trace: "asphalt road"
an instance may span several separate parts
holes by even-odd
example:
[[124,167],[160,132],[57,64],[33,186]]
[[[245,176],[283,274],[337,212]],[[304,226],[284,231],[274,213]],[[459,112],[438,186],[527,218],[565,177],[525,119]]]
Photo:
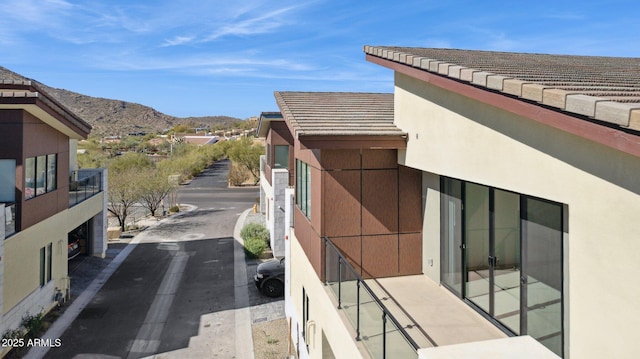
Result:
[[[196,210],[175,216],[145,231],[140,242],[61,337],[62,346],[50,349],[45,358],[71,358],[90,354],[104,357],[137,358],[183,348],[188,345],[190,337],[197,335],[201,317],[205,314],[229,311],[235,309],[234,292],[234,249],[233,230],[240,213],[254,204],[258,193],[258,188],[227,188],[226,181],[229,162],[223,161],[214,165],[187,185],[181,186],[178,203],[198,206]],[[224,323],[233,332],[234,322]]]

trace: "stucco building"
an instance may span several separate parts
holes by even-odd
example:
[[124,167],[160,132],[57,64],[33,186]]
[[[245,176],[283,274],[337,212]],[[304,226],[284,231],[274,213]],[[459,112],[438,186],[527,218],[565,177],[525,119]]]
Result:
[[286,305],[300,357],[459,358],[563,357],[567,358],[636,357],[635,330],[640,324],[640,311],[634,301],[640,294],[633,278],[640,268],[637,261],[640,203],[640,65],[639,59],[506,53],[479,51],[365,46],[366,60],[394,71],[395,94],[275,93],[281,116],[277,132],[289,132],[290,170],[295,174],[283,201],[296,204],[285,207],[285,240],[288,267]]
[[67,296],[71,283],[68,273],[68,258],[78,255],[104,256],[106,249],[106,169],[78,170],[76,158],[78,140],[86,138],[91,130],[91,126],[71,112],[29,81],[1,81],[0,86],[0,131],[3,139],[0,143],[0,205],[3,209],[0,214],[5,225],[1,227],[0,260],[0,333],[19,327],[23,317],[49,311],[60,300]]

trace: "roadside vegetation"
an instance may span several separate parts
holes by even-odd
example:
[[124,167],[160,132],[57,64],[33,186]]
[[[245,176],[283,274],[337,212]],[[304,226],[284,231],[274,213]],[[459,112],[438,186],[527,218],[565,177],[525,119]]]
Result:
[[[155,135],[147,134],[143,136],[130,136],[120,139],[104,139],[92,138],[79,144],[78,163],[80,168],[93,168],[104,167],[108,168],[108,210],[112,216],[116,218],[122,231],[126,231],[128,218],[134,205],[140,204],[153,216],[163,215],[168,211],[179,211],[179,205],[176,201],[175,191],[179,185],[188,181],[199,174],[210,165],[219,160],[229,158],[232,162],[228,180],[230,186],[239,186],[249,184],[256,185],[259,180],[259,158],[264,152],[264,147],[252,137],[242,137],[238,139],[220,141],[215,144],[200,146],[186,143],[175,137],[171,144],[167,138]],[[171,129],[170,133],[187,133],[190,129],[183,125]]]
[[260,258],[260,257],[269,245],[270,239],[270,235],[268,229],[264,225],[257,223],[249,223],[242,228],[240,235],[244,242],[245,252],[248,257],[253,258]]

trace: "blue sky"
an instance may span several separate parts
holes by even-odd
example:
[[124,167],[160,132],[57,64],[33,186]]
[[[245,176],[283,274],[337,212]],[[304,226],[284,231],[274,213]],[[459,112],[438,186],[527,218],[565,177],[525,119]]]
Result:
[[62,88],[92,96],[137,102],[177,117],[216,115],[246,118],[277,109],[273,96],[274,91],[344,91],[393,92],[392,71],[364,61],[363,45],[436,47],[565,54],[640,57],[640,23],[637,19],[640,3],[633,1],[452,1],[315,0],[311,1],[131,0],[3,0],[0,5],[0,65],[53,87]]

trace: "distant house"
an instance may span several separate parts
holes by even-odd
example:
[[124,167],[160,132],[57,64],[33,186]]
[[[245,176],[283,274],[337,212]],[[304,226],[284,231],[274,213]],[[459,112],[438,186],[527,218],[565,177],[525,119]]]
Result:
[[77,140],[86,139],[92,127],[31,82],[1,81],[0,86],[0,133],[4,134],[0,146],[0,220],[4,225],[0,227],[0,333],[19,327],[23,317],[49,311],[57,302],[68,295],[71,283],[68,273],[68,259],[78,255],[104,256],[107,248],[106,173],[105,169],[77,170]]
[[214,144],[219,141],[219,137],[214,135],[200,134],[202,135],[194,134],[186,134],[182,133],[182,134],[179,133],[171,136],[171,142],[175,143],[180,142],[195,144],[201,146],[203,145]]
[[266,113],[260,118],[259,135],[266,138],[267,148],[261,168],[265,179],[261,199],[276,241],[283,236],[287,260],[285,308],[292,321],[292,338],[300,358],[513,358],[527,355],[538,358],[636,358],[635,338],[640,316],[635,300],[640,297],[634,278],[640,267],[635,254],[639,252],[640,174],[640,59],[567,56],[441,49],[365,47],[366,60],[394,71],[395,94],[275,92],[279,113]]

